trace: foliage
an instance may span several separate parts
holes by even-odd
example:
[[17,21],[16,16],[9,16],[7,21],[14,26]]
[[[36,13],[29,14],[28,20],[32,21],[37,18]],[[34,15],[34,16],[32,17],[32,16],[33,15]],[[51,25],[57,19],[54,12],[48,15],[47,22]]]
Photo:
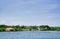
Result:
[[50,30],[50,27],[47,25],[41,25],[40,28],[41,30],[46,31],[46,30]]
[[5,25],[0,25],[0,31],[6,31],[6,28],[14,28],[16,32],[17,31],[21,31],[30,30],[28,31],[34,30],[38,30],[38,26],[40,30],[43,31],[60,31],[60,27],[49,27],[48,25],[44,25],[36,26],[27,26],[21,25],[23,26],[15,25],[16,26],[12,25],[13,26]]

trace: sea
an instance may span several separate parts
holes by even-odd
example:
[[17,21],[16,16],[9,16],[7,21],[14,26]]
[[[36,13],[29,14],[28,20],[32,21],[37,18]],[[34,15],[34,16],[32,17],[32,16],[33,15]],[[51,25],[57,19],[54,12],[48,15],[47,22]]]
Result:
[[0,32],[0,39],[60,39],[60,31],[17,31],[15,32]]

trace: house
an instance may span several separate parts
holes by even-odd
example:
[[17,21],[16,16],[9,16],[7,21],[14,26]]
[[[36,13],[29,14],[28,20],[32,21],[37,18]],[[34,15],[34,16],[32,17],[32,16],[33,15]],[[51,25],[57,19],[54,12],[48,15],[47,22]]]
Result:
[[6,31],[15,31],[15,29],[13,28],[6,28]]

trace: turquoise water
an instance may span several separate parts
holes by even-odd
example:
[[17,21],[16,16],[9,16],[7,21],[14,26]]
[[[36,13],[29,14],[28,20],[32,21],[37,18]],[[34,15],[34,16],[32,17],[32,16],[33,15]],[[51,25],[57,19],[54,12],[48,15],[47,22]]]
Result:
[[58,31],[21,31],[19,32],[0,32],[0,39],[60,39],[60,31],[56,32]]

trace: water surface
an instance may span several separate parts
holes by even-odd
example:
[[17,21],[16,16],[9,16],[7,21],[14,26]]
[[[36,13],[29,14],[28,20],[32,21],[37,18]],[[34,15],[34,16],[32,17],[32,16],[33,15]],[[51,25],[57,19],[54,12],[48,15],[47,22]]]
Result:
[[21,31],[19,32],[0,32],[0,39],[60,39],[60,31]]

